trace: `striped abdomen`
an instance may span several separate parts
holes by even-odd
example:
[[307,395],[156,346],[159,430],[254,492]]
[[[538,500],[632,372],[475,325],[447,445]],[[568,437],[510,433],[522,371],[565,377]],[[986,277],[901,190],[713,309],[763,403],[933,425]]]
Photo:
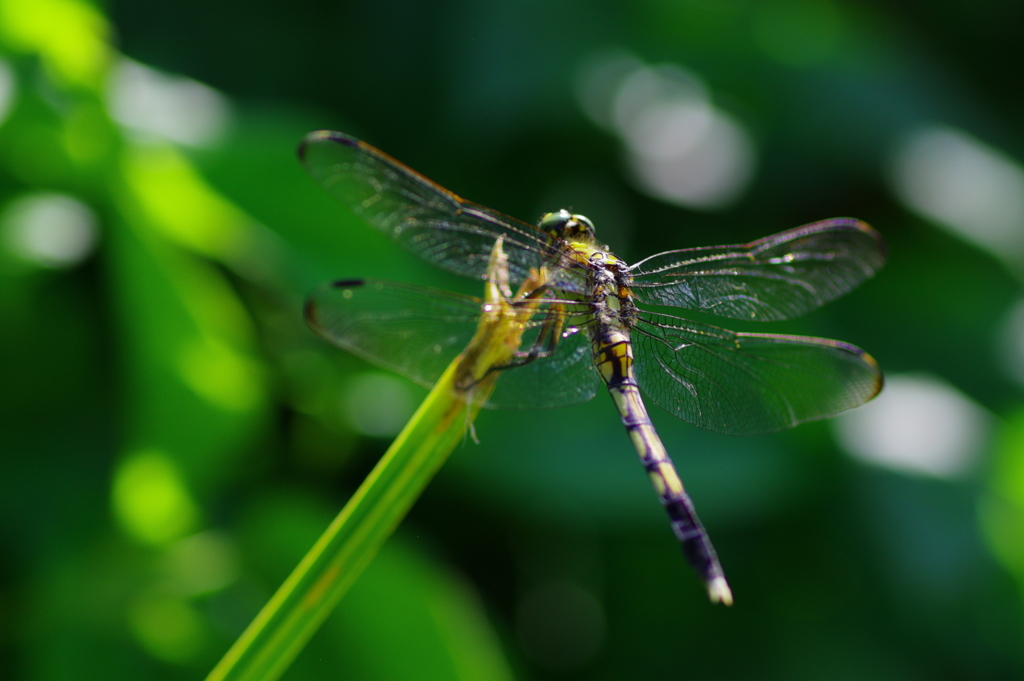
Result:
[[594,361],[607,385],[631,440],[670,518],[673,531],[681,543],[686,559],[704,581],[712,601],[732,604],[732,596],[711,542],[652,423],[643,403],[634,377],[632,348],[626,331],[613,328],[605,328],[593,338]]

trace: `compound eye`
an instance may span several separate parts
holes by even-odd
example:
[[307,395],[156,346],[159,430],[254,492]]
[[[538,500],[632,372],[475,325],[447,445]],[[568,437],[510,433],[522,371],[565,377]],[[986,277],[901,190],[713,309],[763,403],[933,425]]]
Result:
[[595,232],[593,224],[589,219],[582,215],[576,214],[571,216],[571,220],[570,224],[566,226],[564,234],[580,240],[589,242],[595,240]]
[[578,222],[584,224],[585,230],[590,233],[594,233],[595,229],[593,223],[586,217],[582,215],[576,214],[571,217]]
[[538,228],[547,233],[562,237],[567,224],[574,218],[567,210],[563,209],[556,212],[544,214],[538,222]]

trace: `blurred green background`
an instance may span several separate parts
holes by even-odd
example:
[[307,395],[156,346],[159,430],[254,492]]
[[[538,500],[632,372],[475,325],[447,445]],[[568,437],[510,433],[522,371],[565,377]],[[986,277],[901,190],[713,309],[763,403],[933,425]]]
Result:
[[195,679],[210,669],[342,506],[425,392],[324,344],[303,326],[302,296],[328,278],[371,276],[474,293],[473,286],[420,263],[336,205],[304,174],[293,152],[307,131],[327,127],[357,135],[463,196],[529,221],[564,206],[590,216],[615,251],[629,261],[670,248],[742,242],[822,218],[852,214],[876,226],[891,246],[887,269],[853,294],[807,317],[763,330],[840,338],[868,349],[887,372],[888,388],[875,403],[834,420],[767,437],[737,439],[703,433],[654,408],[653,417],[714,540],[736,596],[735,608],[712,607],[688,569],[608,398],[561,410],[481,414],[473,441],[458,450],[389,544],[286,675],[285,679],[1024,679],[1024,92],[1024,4],[997,1],[701,0],[506,2],[147,0],[0,0],[0,677],[7,679]]

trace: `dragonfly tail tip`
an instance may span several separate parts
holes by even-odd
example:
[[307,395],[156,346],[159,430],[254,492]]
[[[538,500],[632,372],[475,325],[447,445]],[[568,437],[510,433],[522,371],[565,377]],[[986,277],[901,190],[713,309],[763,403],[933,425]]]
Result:
[[718,576],[711,579],[707,584],[708,595],[712,603],[721,603],[727,606],[733,605],[733,598],[731,590],[726,580],[723,576]]

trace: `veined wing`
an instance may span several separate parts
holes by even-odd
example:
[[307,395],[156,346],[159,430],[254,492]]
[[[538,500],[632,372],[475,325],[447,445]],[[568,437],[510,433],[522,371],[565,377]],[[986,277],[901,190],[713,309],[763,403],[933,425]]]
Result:
[[[499,212],[461,198],[368,144],[344,134],[330,131],[318,131],[308,134],[299,148],[299,158],[317,182],[371,225],[426,261],[460,275],[480,279],[485,277],[492,247],[499,237],[503,237],[503,250],[507,254],[510,280],[517,285],[529,275],[529,270],[558,260],[560,245],[532,226]],[[559,273],[561,288],[578,292],[583,290],[583,273],[575,275]]]
[[642,302],[681,307],[733,318],[764,321],[782,320],[804,314],[850,291],[877,272],[885,262],[886,248],[879,234],[864,222],[851,218],[835,218],[792,229],[743,245],[686,249],[657,254],[633,265],[633,290]]
[[702,428],[729,435],[748,435],[777,431],[807,421],[831,416],[869,401],[882,389],[883,377],[874,359],[864,351],[847,343],[819,338],[765,334],[737,333],[667,315],[645,314],[634,330],[633,340],[636,350],[635,369],[639,385],[652,401],[676,416]]
[[[371,279],[336,282],[320,287],[307,300],[305,313],[308,324],[320,335],[335,344],[377,365],[402,375],[425,387],[431,387],[475,335],[481,312],[482,300],[448,292]],[[570,322],[582,323],[586,318],[543,302],[523,336],[522,350],[527,351],[537,339],[548,315],[563,315],[560,341],[554,352],[503,372],[486,406],[496,408],[544,408],[584,402],[592,398],[599,388],[599,378],[593,366],[587,333]]]

